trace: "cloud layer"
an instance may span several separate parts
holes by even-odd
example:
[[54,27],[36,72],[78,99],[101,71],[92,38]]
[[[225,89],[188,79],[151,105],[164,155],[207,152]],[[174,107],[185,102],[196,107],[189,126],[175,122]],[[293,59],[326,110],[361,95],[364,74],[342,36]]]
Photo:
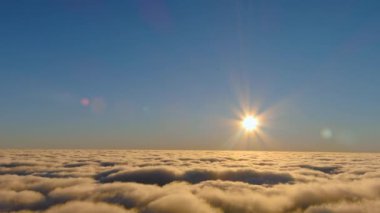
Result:
[[311,213],[334,212],[371,212],[375,209],[380,209],[380,154],[278,152],[239,152],[217,151],[161,151],[107,150],[1,150],[0,155],[0,212],[43,212],[54,213],[77,212],[129,212],[140,213],[203,212],[207,213],[258,212],[306,212]]

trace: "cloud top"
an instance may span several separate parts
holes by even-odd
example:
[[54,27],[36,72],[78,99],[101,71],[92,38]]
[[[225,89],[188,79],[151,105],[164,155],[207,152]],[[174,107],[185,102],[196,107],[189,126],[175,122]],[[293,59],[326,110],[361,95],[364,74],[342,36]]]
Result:
[[370,212],[380,207],[380,155],[375,153],[371,154],[336,153],[248,152],[186,151],[85,150],[1,150],[0,155],[0,212],[37,212],[42,213],[93,212],[161,213],[184,212],[227,213],[240,212],[244,213],[255,212],[271,213],[278,212],[304,212],[311,213],[334,212]]

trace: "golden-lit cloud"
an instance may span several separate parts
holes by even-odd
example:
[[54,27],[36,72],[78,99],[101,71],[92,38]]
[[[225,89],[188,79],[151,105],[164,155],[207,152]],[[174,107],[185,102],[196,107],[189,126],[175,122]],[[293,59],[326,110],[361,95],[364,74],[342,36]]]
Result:
[[355,212],[370,212],[380,205],[380,173],[379,154],[353,153],[313,153],[291,152],[197,151],[79,150],[1,150],[0,155],[0,212],[9,212],[20,211],[58,213],[78,211],[87,212],[121,212],[125,213],[170,212],[203,212],[208,213],[257,212],[261,213],[302,212],[312,213],[319,212],[346,212],[351,209]]

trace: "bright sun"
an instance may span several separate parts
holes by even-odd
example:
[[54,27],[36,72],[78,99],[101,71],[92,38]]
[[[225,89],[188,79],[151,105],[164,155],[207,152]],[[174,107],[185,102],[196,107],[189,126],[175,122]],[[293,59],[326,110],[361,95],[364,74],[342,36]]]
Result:
[[257,119],[253,116],[246,116],[242,121],[242,126],[245,130],[250,132],[254,130],[255,130],[259,123]]

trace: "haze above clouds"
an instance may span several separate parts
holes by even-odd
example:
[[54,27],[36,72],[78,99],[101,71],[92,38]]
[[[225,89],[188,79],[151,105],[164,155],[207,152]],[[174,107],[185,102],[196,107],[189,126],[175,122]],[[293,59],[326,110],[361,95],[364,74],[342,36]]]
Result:
[[79,209],[83,212],[170,212],[300,212],[370,212],[374,209],[380,209],[380,154],[348,153],[263,152],[201,151],[158,151],[96,150],[1,150],[0,155],[0,212],[44,212],[51,213],[72,212]]

